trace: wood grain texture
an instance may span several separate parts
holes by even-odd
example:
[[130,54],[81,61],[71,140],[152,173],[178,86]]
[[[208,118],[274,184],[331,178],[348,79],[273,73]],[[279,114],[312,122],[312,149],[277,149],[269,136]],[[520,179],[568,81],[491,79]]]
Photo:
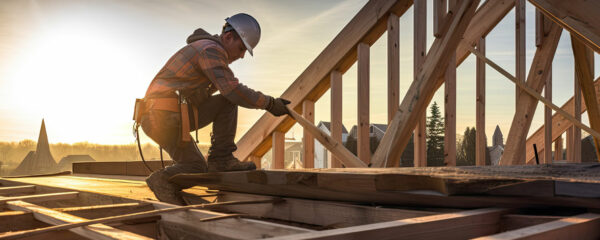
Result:
[[[506,142],[504,153],[500,161],[501,165],[525,164],[525,155],[523,154],[525,150],[525,143],[538,100],[524,91],[520,96],[518,102]],[[548,74],[549,67],[552,63],[562,30],[559,25],[554,24],[548,38],[545,39],[543,45],[537,49],[528,76],[526,85],[537,93],[541,92]],[[518,82],[518,78],[514,79]]]
[[[342,142],[343,123],[342,122],[343,101],[342,94],[342,74],[337,71],[332,71],[330,75],[331,83],[331,102],[331,136],[334,140],[338,142]],[[333,168],[337,168],[342,167],[341,161],[333,154],[331,154],[331,161],[329,167]]]
[[[315,142],[314,137],[308,130],[304,129],[303,132],[303,168],[314,168],[314,152],[315,148],[314,144]],[[303,117],[311,123],[314,124],[314,120],[315,102],[308,100],[303,101]]]
[[[486,77],[485,70],[485,62],[478,58],[476,61],[476,155],[475,153],[476,161],[476,165],[481,166],[486,164],[487,142],[485,131],[485,101],[486,103],[485,88]],[[485,56],[485,39],[481,38],[477,46],[477,49],[481,54]]]
[[396,14],[391,14],[388,18],[387,38],[387,62],[388,82],[387,86],[388,90],[387,101],[388,106],[387,108],[388,124],[392,121],[393,116],[397,111],[399,104],[399,93],[400,89],[399,87],[400,83],[399,70],[400,66],[399,47],[399,18]]
[[400,157],[410,138],[410,134],[425,111],[434,94],[434,90],[440,87],[443,81],[442,76],[458,44],[473,16],[479,2],[478,0],[472,1],[466,0],[461,3],[456,14],[452,17],[450,26],[446,35],[435,40],[429,52],[417,79],[413,82],[408,90],[406,95],[402,101],[398,112],[389,126],[378,148],[373,157],[372,163],[374,167],[395,166],[398,164]]
[[544,13],[544,15],[548,17],[566,29],[594,51],[600,54],[600,18],[597,17],[597,13],[600,12],[600,2],[596,1],[578,0],[565,1],[559,0],[529,0],[535,7]]
[[347,167],[366,167],[367,165],[353,154],[340,142],[336,141],[330,136],[312,124],[290,108],[287,108],[292,118],[294,118],[304,129],[308,131],[320,142],[334,155]]
[[[413,10],[414,39],[413,40],[414,45],[413,56],[413,70],[414,82],[422,80],[418,78],[420,71],[423,66],[424,61],[427,54],[427,0],[415,0]],[[417,121],[415,129],[413,133],[414,147],[414,156],[413,154],[414,161],[413,165],[416,167],[423,167],[427,166],[427,155],[426,132],[426,111],[423,111],[420,117],[415,121]]]
[[370,103],[369,99],[370,97],[369,93],[370,77],[370,48],[368,44],[364,43],[359,43],[357,47],[358,60],[357,61],[357,74],[358,72],[357,81],[357,131],[357,154],[358,158],[367,164],[369,164],[371,158],[370,143]]
[[[353,65],[357,58],[356,47],[360,42],[372,44],[386,31],[387,18],[391,12],[399,16],[412,6],[412,0],[383,0],[379,1],[369,1],[327,46],[311,64],[293,82],[281,96],[291,101],[290,108],[302,112],[301,102],[306,99],[316,101],[328,90],[330,81],[329,77],[330,72],[334,70],[344,73]],[[274,117],[270,114],[266,113],[255,123],[237,143],[238,148],[234,155],[239,159],[244,159],[252,153],[257,156],[262,156],[270,149],[272,140],[269,136],[276,130],[285,132],[293,126],[294,120],[288,117]]]
[[285,133],[277,131],[275,131],[272,135],[272,143],[273,141],[272,150],[272,168],[277,169],[281,169],[285,168],[284,164],[285,156]]
[[[576,82],[581,88],[586,107],[591,128],[597,131],[600,131],[600,110],[598,102],[598,96],[595,91],[593,79],[594,75],[594,53],[579,40],[575,36],[571,36],[571,40],[575,61],[575,76]],[[596,156],[600,159],[600,145],[598,138],[594,138]],[[579,155],[579,161],[582,161],[581,156],[581,152]]]
[[456,58],[454,55],[450,60],[448,67],[444,76],[445,80],[444,117],[444,162],[446,166],[456,166],[456,159],[457,155],[456,144],[456,88]]

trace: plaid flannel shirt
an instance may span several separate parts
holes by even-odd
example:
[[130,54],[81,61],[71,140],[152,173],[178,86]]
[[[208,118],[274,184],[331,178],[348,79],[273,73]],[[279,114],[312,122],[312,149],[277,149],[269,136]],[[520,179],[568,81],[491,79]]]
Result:
[[266,109],[272,98],[258,91],[256,91],[240,83],[228,66],[228,57],[227,53],[220,42],[208,39],[202,39],[191,43],[181,49],[173,56],[169,60],[152,81],[146,93],[146,98],[154,98],[177,97],[175,91],[193,90],[206,85],[209,80],[212,85],[209,94],[211,94],[218,90],[221,94],[234,104],[247,108]]

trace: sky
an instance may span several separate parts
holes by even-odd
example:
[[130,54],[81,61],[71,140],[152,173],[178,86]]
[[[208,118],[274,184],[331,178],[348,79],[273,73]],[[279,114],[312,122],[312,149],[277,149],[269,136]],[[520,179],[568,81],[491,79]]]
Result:
[[[134,142],[131,117],[135,99],[143,96],[151,80],[172,55],[185,45],[185,38],[199,26],[214,34],[219,33],[226,17],[241,12],[249,13],[258,20],[262,29],[261,39],[252,56],[248,55],[230,66],[241,82],[268,95],[280,96],[365,4],[366,0],[293,1],[289,0],[225,0],[219,1],[193,0],[1,0],[0,5],[0,141],[18,141],[37,138],[41,119],[45,119],[49,141],[66,143],[85,142],[104,144],[128,144]],[[506,139],[514,112],[514,84],[487,66],[486,98],[486,131],[489,143],[495,127],[499,125]],[[386,38],[385,33],[371,48],[370,118],[372,123],[386,123],[386,84],[387,72]],[[457,70],[457,133],[461,134],[467,126],[475,126],[475,59],[471,55]],[[569,33],[564,31],[553,64],[553,102],[560,106],[573,95],[573,82],[574,70]],[[514,75],[514,17],[512,10],[487,37],[487,56]],[[401,97],[405,94],[413,78],[413,16],[411,7],[400,19],[400,79]],[[343,75],[343,124],[349,129],[356,124],[356,65]],[[526,10],[527,18],[527,69],[535,54],[534,9],[528,2]],[[237,139],[241,137],[265,111],[240,108]],[[316,103],[315,122],[330,120],[329,91]],[[543,124],[543,108],[539,103],[530,132],[534,131]],[[210,126],[200,131],[200,142],[209,143]],[[301,138],[302,130],[297,125],[287,133],[288,137]],[[428,25],[428,44],[433,43],[432,20],[429,16]],[[443,86],[432,100],[443,106]],[[432,14],[432,0],[428,0],[428,16]],[[597,58],[596,69],[600,69],[599,62]]]

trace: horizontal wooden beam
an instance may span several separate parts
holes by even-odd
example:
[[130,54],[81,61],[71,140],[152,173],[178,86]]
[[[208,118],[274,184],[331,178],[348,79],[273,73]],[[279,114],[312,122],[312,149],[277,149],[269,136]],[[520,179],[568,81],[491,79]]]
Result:
[[[52,225],[57,225],[69,223],[75,223],[89,220],[83,218],[50,209],[44,207],[21,201],[12,201],[7,203],[7,208],[17,211],[23,211],[32,212],[36,219]],[[69,230],[82,236],[93,239],[115,239],[113,240],[122,239],[152,239],[147,237],[121,230],[102,224],[95,224],[93,225],[71,229]],[[0,235],[0,239],[5,238]]]
[[280,240],[293,239],[297,240],[318,239],[406,239],[463,239],[476,237],[497,232],[499,228],[500,217],[508,210],[495,208],[487,208],[460,212],[428,216],[380,223],[363,225],[359,226],[301,234],[273,238],[273,240]]
[[[291,100],[289,107],[302,114],[302,101],[306,99],[315,101],[328,90],[330,82],[329,75],[333,69],[343,74],[353,65],[357,58],[356,47],[360,42],[372,44],[387,30],[387,18],[391,12],[400,16],[412,5],[413,0],[381,0],[379,1],[369,1],[342,30],[280,97]],[[275,117],[266,112],[246,133],[237,143],[238,149],[234,154],[239,159],[245,159],[252,153],[258,157],[270,150],[271,140],[270,136],[274,130],[285,132],[293,126],[294,120],[288,117]]]
[[600,236],[600,214],[586,213],[575,216],[563,218],[555,221],[518,229],[489,236],[477,238],[475,239],[482,240],[501,239],[506,240],[515,239],[525,239],[534,240],[541,239],[598,239]]
[[78,196],[79,192],[62,192],[58,193],[54,193],[40,194],[32,195],[16,196],[10,197],[0,198],[0,205],[6,204],[7,202],[12,201],[18,201],[39,202],[49,201],[62,200],[74,199]]
[[[340,202],[326,201],[321,201],[297,198],[283,198],[284,202],[280,203],[275,207],[266,205],[237,205],[223,206],[214,210],[223,210],[227,212],[235,212],[248,214],[254,216],[302,223],[321,226],[326,226],[339,228],[396,220],[432,215],[436,214],[435,212],[370,206],[357,205]],[[221,202],[225,201],[258,200],[267,199],[271,197],[263,195],[221,191],[218,197],[211,200]],[[186,198],[191,204],[201,203],[204,199],[190,194]]]
[[0,195],[5,195],[21,193],[31,193],[35,192],[35,186],[33,185],[24,185],[20,186],[0,187]]

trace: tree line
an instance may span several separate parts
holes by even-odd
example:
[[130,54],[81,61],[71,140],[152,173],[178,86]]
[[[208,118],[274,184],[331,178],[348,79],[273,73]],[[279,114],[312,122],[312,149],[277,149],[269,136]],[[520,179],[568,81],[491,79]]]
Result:
[[[438,104],[435,101],[430,108],[430,114],[427,118],[426,123],[426,128],[427,166],[445,166],[444,159],[444,140],[445,136],[444,118],[441,114]],[[467,127],[461,139],[457,139],[457,152],[456,161],[458,166],[463,166],[476,165],[475,157],[476,131],[475,127]],[[413,135],[410,139],[401,157],[401,167],[413,167],[414,149]],[[356,155],[356,147],[357,143],[355,137],[349,136],[344,146]],[[372,154],[375,152],[379,144],[380,139],[374,136],[370,136],[370,149]],[[490,161],[489,150],[486,153],[486,164],[490,166]]]

